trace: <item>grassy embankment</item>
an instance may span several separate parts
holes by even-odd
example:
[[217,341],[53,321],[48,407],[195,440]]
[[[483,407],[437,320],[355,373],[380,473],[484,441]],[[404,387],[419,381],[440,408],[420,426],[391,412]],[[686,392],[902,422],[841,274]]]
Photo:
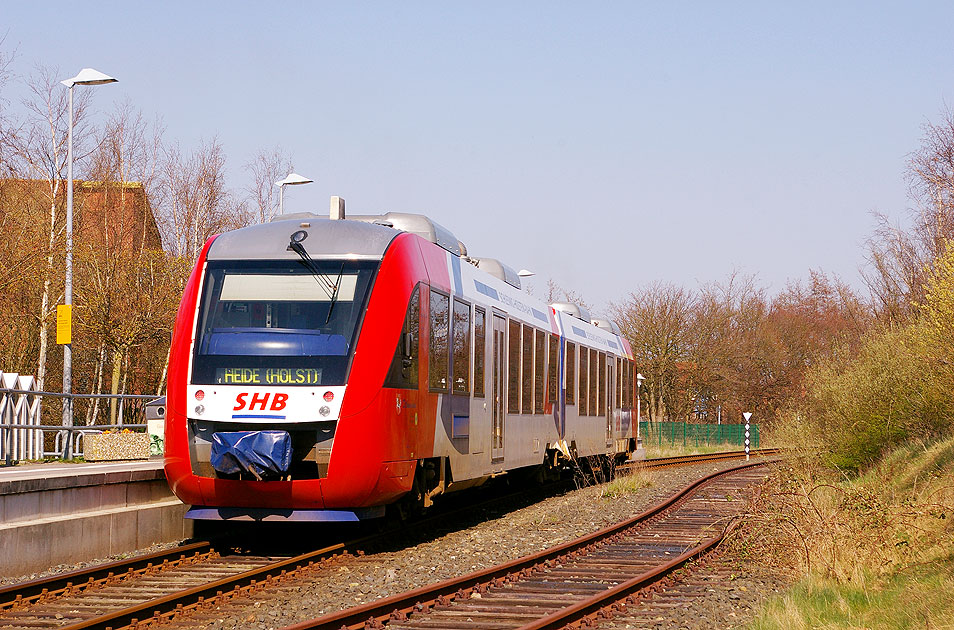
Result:
[[756,561],[766,558],[798,580],[791,589],[769,600],[749,627],[754,630],[786,630],[824,628],[900,629],[905,628],[954,628],[954,437],[927,444],[918,442],[899,447],[857,477],[847,478],[817,463],[817,458],[805,458],[782,471],[777,489],[767,501],[772,512],[750,526],[747,551]]
[[796,579],[794,588],[767,603],[751,629],[844,628],[954,628],[954,291],[954,247],[935,260],[922,300],[907,321],[886,323],[871,330],[856,346],[815,362],[806,375],[803,393],[777,425],[778,443],[801,444],[803,454],[781,470],[772,493],[757,508],[747,531],[749,552],[760,565],[770,562]]

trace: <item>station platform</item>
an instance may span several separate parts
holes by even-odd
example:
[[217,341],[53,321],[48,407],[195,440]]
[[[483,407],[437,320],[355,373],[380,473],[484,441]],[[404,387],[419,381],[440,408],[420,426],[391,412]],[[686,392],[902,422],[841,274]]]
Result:
[[183,518],[188,508],[173,495],[166,484],[161,457],[148,460],[125,462],[31,464],[14,466],[0,466],[0,576],[16,576],[44,570],[59,564],[70,564],[133,551],[158,543],[177,541],[192,536],[192,523]]

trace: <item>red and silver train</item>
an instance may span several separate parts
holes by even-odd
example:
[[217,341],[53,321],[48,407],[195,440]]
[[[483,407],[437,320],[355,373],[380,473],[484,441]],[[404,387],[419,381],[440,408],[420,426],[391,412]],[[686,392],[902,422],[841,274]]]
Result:
[[[165,438],[165,474],[176,496],[193,506],[186,516],[198,519],[348,521],[381,516],[390,504],[412,509],[427,506],[440,494],[477,485],[506,471],[560,466],[570,457],[626,457],[635,449],[634,368],[630,346],[613,323],[591,319],[583,309],[569,304],[546,304],[523,291],[519,275],[495,259],[472,258],[451,232],[420,214],[390,214],[329,219],[310,214],[286,215],[279,220],[218,235],[208,240],[187,283],[175,325],[169,369]],[[343,217],[343,201],[333,197],[333,213]]]

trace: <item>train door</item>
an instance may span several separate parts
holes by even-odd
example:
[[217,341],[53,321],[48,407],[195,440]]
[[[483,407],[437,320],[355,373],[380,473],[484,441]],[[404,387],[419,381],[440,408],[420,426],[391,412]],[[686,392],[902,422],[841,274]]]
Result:
[[493,317],[492,378],[492,438],[491,455],[492,461],[501,461],[504,456],[504,431],[506,390],[505,392],[506,374],[505,356],[507,351],[506,336],[506,322],[505,318],[495,313]]
[[605,359],[605,368],[606,372],[605,387],[603,394],[603,410],[606,417],[606,438],[607,446],[612,445],[614,436],[613,417],[613,412],[615,401],[615,360],[611,355],[607,355]]

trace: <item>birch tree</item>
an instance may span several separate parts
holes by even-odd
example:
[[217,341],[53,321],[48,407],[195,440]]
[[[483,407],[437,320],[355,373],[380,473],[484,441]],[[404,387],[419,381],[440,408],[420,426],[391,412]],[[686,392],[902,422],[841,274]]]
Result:
[[263,149],[258,152],[251,161],[246,164],[246,169],[253,179],[247,190],[253,220],[258,223],[266,223],[277,213],[279,198],[278,188],[274,183],[282,179],[294,170],[293,165],[290,160],[277,145],[274,149]]
[[[33,312],[38,324],[39,345],[36,374],[38,387],[43,390],[47,370],[48,330],[58,297],[52,295],[55,280],[59,280],[58,270],[53,263],[62,250],[61,240],[64,228],[61,209],[63,192],[64,179],[66,173],[69,93],[59,82],[60,70],[40,67],[26,82],[30,95],[22,102],[27,116],[21,125],[6,137],[13,169],[21,178],[45,180],[44,197],[48,210],[44,231],[47,235],[43,255],[46,264],[41,273],[42,288],[39,303]],[[88,135],[86,113],[90,100],[90,91],[78,91],[74,94],[73,117],[74,158],[83,153],[82,148]]]
[[[143,315],[155,306],[145,301],[157,299],[150,287],[156,284],[157,269],[156,252],[146,251],[151,235],[156,236],[147,194],[153,187],[158,173],[163,130],[160,124],[149,125],[139,111],[126,102],[118,107],[104,125],[101,139],[89,160],[89,177],[99,183],[96,193],[97,203],[102,205],[102,225],[95,231],[102,234],[102,242],[83,241],[86,249],[84,282],[81,286],[82,307],[79,314],[81,324],[93,344],[88,350],[87,361],[96,365],[89,385],[91,393],[102,393],[102,373],[108,358],[111,362],[110,394],[126,393],[119,383],[125,383],[129,352],[168,328],[162,321]],[[98,415],[99,399],[87,410],[87,425]],[[148,265],[150,273],[142,277],[130,275],[130,269]],[[111,424],[116,422],[117,400],[110,399]],[[131,295],[135,297],[136,312],[131,312],[121,307],[129,305]],[[162,280],[162,285],[177,286],[178,280],[170,278]],[[95,348],[95,356],[88,354]]]
[[163,204],[160,215],[163,238],[166,249],[174,255],[192,261],[197,258],[206,240],[213,235],[223,231],[240,227],[248,223],[243,205],[236,203],[234,196],[227,190],[225,179],[225,154],[216,138],[204,144],[190,156],[183,155],[180,147],[175,145],[166,150],[161,173],[161,183]]

